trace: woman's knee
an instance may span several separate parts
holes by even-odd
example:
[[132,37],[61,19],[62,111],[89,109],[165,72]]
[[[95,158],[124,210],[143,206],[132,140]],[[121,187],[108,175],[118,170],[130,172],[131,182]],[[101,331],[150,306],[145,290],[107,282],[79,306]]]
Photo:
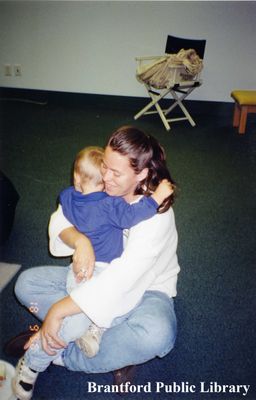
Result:
[[170,319],[164,323],[160,326],[159,333],[157,337],[157,356],[162,357],[168,353],[172,350],[175,344],[177,333],[177,328],[176,317],[171,319]]
[[170,307],[164,311],[166,312],[161,314],[160,313],[159,330],[159,341],[158,356],[161,357],[163,356],[172,350],[174,346],[176,340],[177,332],[177,321],[175,312],[174,308],[174,304],[172,299],[170,299]]
[[136,332],[136,338],[137,348],[139,348],[142,353],[149,355],[147,359],[153,358],[157,356],[162,357],[172,350],[174,346],[176,338],[177,330],[176,318],[174,313],[169,314],[165,314],[164,316],[158,315],[149,315],[144,317],[143,320],[137,321],[133,320],[128,323],[133,332]]
[[23,305],[24,302],[24,296],[28,296],[27,295],[31,286],[31,271],[30,269],[22,272],[19,276],[15,284],[14,291],[17,298]]
[[176,325],[176,320],[165,318],[161,318],[157,321],[158,320],[154,321],[154,317],[148,326],[146,334],[146,338],[143,339],[143,343],[153,351],[155,356],[161,357],[169,352],[173,348],[175,343],[177,330]]

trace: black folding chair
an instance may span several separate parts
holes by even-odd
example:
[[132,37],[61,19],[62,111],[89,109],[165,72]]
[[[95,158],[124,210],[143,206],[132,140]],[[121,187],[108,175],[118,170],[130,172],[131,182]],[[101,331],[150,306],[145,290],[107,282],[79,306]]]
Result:
[[[173,64],[169,64],[164,67],[164,63],[168,62],[168,55],[178,54],[182,49],[186,50],[193,49],[202,61],[203,60],[205,50],[206,40],[199,40],[180,38],[168,35],[165,50],[165,56],[136,57],[136,61],[138,61],[137,76],[138,80],[144,85],[150,98],[150,102],[134,116],[135,121],[143,115],[146,115],[158,113],[167,131],[170,131],[170,122],[185,120],[188,120],[192,126],[195,126],[195,122],[184,105],[183,102],[195,89],[202,85],[202,80],[200,77],[200,70],[198,73],[192,74],[188,71],[187,66],[183,64],[177,65],[177,63]],[[168,71],[168,77],[163,87],[159,88],[159,86],[153,83],[153,84],[140,78],[141,74],[141,71],[149,70],[153,64],[156,71],[158,66],[165,68],[165,75]],[[185,117],[171,118],[167,118],[168,114],[177,106],[179,106]],[[167,109],[162,109],[160,105],[160,101],[170,94],[172,103]],[[153,107],[157,109],[153,111],[148,111]]]

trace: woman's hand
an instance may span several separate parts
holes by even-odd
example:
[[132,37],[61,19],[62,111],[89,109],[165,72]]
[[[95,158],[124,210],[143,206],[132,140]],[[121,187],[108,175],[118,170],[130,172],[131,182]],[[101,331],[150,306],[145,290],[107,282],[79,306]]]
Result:
[[42,347],[45,352],[50,355],[55,355],[57,351],[53,351],[59,349],[64,348],[68,345],[62,340],[61,340],[58,334],[60,330],[61,325],[63,318],[58,317],[58,312],[56,312],[55,306],[56,305],[52,306],[47,314],[40,331]]
[[90,279],[92,277],[95,264],[95,256],[93,248],[89,239],[87,239],[83,234],[75,243],[75,250],[73,256],[73,271],[81,277],[81,272],[83,272],[84,276],[86,279]]
[[40,330],[34,334],[24,346],[24,350],[31,349],[35,349],[39,348],[39,342],[41,341],[42,348],[47,354],[52,355],[56,355],[56,351],[53,349],[60,349],[66,347],[66,343],[59,338],[58,334],[61,325],[62,319],[56,319],[53,312],[52,314],[50,309],[42,326]]
[[73,227],[71,227],[66,229],[61,232],[60,237],[64,243],[73,248],[74,248],[73,259],[73,270],[75,274],[79,274],[78,280],[82,280],[82,275],[84,279],[86,274],[86,279],[90,279],[92,277],[95,264],[95,257],[94,250],[90,241],[86,236],[79,232]]
[[60,338],[59,334],[62,322],[65,317],[80,313],[81,311],[80,307],[68,296],[53,305],[49,310],[42,325],[40,330],[34,335],[29,340],[24,347],[25,350],[32,346],[36,346],[39,339],[41,339],[42,347],[45,352],[50,355],[55,355],[56,353],[54,349],[58,350],[59,349],[64,348],[68,345]]
[[29,340],[26,342],[24,346],[24,350],[30,349],[28,348],[34,349],[40,345],[38,344],[40,340],[40,330],[38,330],[35,334],[31,336]]

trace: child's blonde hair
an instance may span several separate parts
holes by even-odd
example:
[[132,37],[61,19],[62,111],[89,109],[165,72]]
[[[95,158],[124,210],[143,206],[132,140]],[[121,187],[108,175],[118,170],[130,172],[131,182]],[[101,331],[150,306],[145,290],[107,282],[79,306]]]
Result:
[[102,183],[101,165],[103,160],[104,150],[103,148],[95,146],[90,146],[81,150],[77,155],[74,164],[74,172],[80,175],[82,182],[86,184],[86,182],[91,181],[96,185]]

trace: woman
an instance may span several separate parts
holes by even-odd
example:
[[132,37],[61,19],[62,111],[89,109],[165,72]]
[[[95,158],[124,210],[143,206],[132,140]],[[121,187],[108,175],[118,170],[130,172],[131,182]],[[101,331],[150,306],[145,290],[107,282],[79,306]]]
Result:
[[[18,279],[15,290],[17,297],[21,303],[29,308],[31,303],[36,302],[38,306],[37,316],[44,321],[40,331],[42,345],[45,352],[54,358],[61,354],[62,362],[68,369],[92,373],[113,371],[128,366],[142,363],[157,356],[162,357],[173,348],[176,336],[176,320],[173,301],[176,291],[177,276],[179,269],[176,252],[177,244],[177,235],[172,207],[173,194],[155,216],[130,229],[125,249],[121,257],[112,261],[107,269],[100,274],[86,281],[81,287],[77,288],[68,296],[66,290],[67,267],[39,267],[24,271]],[[155,139],[132,127],[121,127],[111,135],[105,150],[102,172],[106,192],[112,196],[122,196],[129,204],[138,200],[141,194],[149,195],[162,179],[166,178],[172,182],[166,163],[164,151]],[[93,276],[94,257],[92,248],[87,238],[76,230],[65,218],[60,207],[52,216],[49,228],[51,253],[56,256],[65,256],[73,254],[73,262],[82,269],[86,268],[88,277]],[[88,324],[92,321],[101,327],[113,320],[111,327],[104,333],[99,353],[94,358],[87,358],[74,343],[65,344],[70,341],[70,333],[78,315],[84,313],[84,323]],[[37,333],[32,342],[38,339]]]

